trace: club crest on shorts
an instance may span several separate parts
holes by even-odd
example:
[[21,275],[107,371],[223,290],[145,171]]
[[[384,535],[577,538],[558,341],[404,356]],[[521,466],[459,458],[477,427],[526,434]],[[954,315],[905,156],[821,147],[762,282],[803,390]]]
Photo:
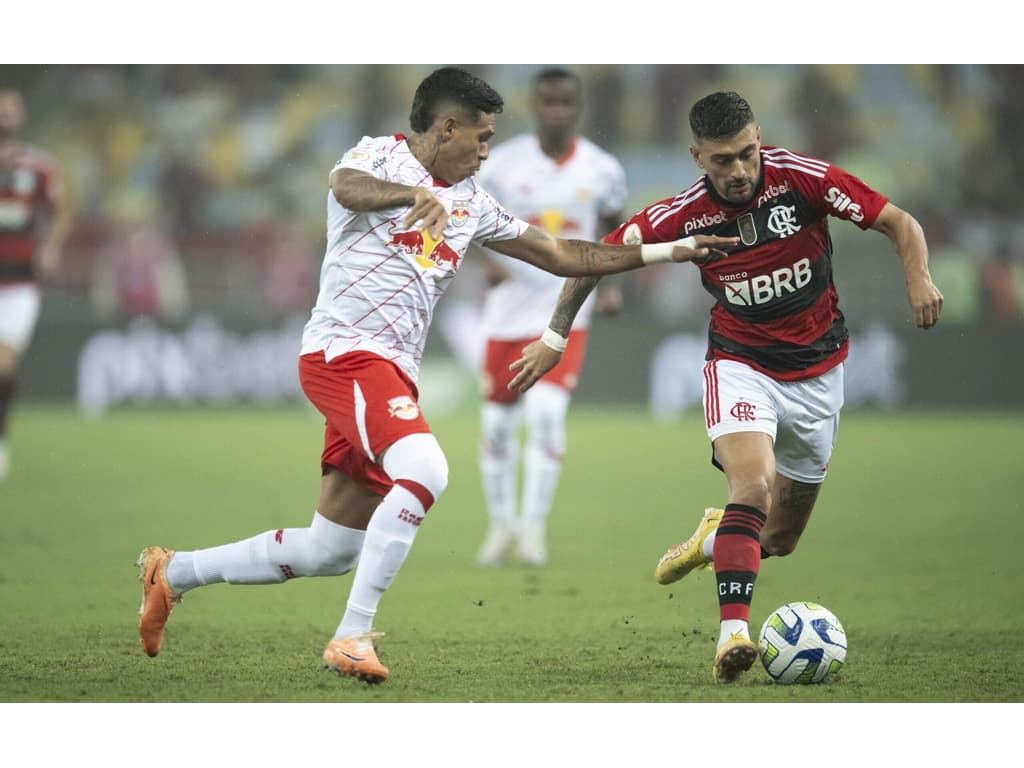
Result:
[[407,396],[399,396],[388,400],[389,417],[390,416],[405,420],[414,420],[419,414],[419,410],[417,405],[411,397]]
[[755,421],[755,405],[741,400],[734,404],[730,410],[730,414],[739,421]]

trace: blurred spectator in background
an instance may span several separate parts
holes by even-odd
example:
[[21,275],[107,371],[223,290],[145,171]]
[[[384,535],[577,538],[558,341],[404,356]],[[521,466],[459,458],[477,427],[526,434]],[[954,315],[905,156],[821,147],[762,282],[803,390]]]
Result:
[[0,92],[0,482],[8,476],[10,462],[7,441],[7,416],[14,393],[18,363],[31,339],[39,314],[41,301],[40,280],[54,273],[59,264],[62,248],[71,228],[72,217],[58,164],[48,153],[22,142],[22,133],[25,122],[24,102],[20,91],[3,88]]
[[156,204],[146,195],[128,193],[114,202],[112,213],[113,233],[97,254],[91,287],[91,298],[95,311],[106,320],[122,320],[140,317],[147,317],[169,323],[176,323],[184,318],[190,307],[190,298],[183,264],[177,249],[155,218]]

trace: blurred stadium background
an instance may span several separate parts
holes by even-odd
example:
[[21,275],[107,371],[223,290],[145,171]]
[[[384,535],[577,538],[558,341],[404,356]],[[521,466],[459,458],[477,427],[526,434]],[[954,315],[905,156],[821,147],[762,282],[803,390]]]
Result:
[[[412,92],[434,65],[10,65],[0,66],[0,81],[23,90],[28,110],[27,140],[56,154],[62,164],[78,216],[59,277],[48,286],[40,323],[23,367],[20,390],[25,401],[75,401],[84,412],[96,414],[125,403],[301,403],[295,371],[299,335],[313,301],[324,242],[326,178],[336,159],[362,136],[407,131]],[[697,176],[688,152],[688,105],[711,90],[734,89],[748,97],[758,117],[764,141],[830,160],[858,175],[918,217],[930,239],[932,276],[946,297],[943,321],[927,334],[912,328],[899,261],[883,237],[834,222],[836,283],[854,342],[847,375],[849,407],[1020,407],[1024,335],[1024,224],[1020,219],[1024,150],[1017,134],[1024,123],[1024,68],[1010,65],[632,65],[575,66],[587,88],[582,132],[621,158],[630,184],[630,211],[677,192]],[[624,276],[626,308],[617,319],[598,318],[578,401],[646,405],[657,418],[670,421],[700,404],[699,359],[703,356],[708,300],[691,269],[662,265]],[[473,316],[484,283],[470,261],[439,309],[424,367],[424,407],[432,416],[475,399]],[[535,65],[471,65],[507,98],[495,144],[532,125],[526,97]]]

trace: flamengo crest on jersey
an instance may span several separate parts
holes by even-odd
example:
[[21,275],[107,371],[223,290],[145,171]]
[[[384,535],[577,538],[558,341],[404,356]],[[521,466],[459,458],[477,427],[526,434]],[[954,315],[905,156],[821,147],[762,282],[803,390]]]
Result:
[[740,238],[740,245],[725,259],[699,266],[703,286],[717,300],[710,313],[708,359],[738,359],[779,380],[796,380],[820,375],[846,359],[848,335],[832,279],[832,246],[827,219],[831,216],[853,222],[862,229],[870,228],[888,199],[838,167],[777,147],[761,148],[762,179],[753,202],[737,207],[721,201],[705,176],[674,197],[655,204],[638,213],[605,240],[619,243],[628,229],[641,234],[645,243],[667,242],[689,235],[714,235]]
[[318,300],[303,333],[302,354],[323,350],[326,360],[356,349],[371,352],[394,362],[415,381],[436,302],[446,290],[461,264],[470,243],[515,239],[527,229],[527,223],[511,215],[470,177],[450,187],[434,179],[412,154],[402,135],[375,138],[365,137],[336,164],[335,168],[351,168],[394,183],[429,188],[448,210],[450,216],[441,237],[435,241],[425,229],[406,229],[403,222],[410,208],[405,206],[370,212],[353,212],[340,205],[329,189],[327,196],[327,246],[320,276]]

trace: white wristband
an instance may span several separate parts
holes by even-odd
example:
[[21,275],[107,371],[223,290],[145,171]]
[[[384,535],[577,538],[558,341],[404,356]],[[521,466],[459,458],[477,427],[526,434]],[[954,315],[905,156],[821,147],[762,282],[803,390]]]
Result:
[[684,247],[693,249],[697,247],[695,238],[691,236],[670,243],[650,244],[641,244],[641,259],[645,265],[672,261],[672,254],[675,247]]
[[549,327],[543,332],[540,340],[551,349],[560,353],[566,349],[567,343],[567,339],[563,337]]

